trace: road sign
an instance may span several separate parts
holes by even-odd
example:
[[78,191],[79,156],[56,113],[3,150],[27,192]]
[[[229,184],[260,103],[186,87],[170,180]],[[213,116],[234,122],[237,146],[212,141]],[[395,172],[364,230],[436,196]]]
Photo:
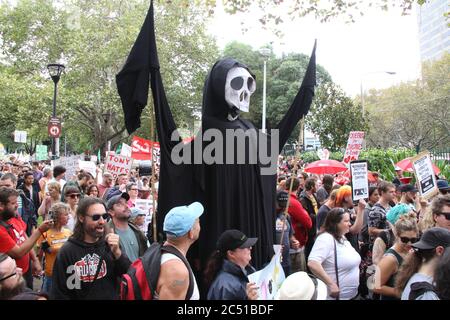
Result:
[[48,133],[50,137],[55,138],[59,138],[61,134],[61,124],[59,119],[57,118],[51,118],[48,123]]

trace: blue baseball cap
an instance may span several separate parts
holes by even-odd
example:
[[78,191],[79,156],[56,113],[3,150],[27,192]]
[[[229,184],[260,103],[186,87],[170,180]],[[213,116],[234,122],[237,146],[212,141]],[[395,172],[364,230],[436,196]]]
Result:
[[443,179],[438,179],[437,182],[437,186],[439,190],[442,190],[449,191],[450,189],[449,185],[447,180]]
[[194,224],[196,219],[202,215],[204,211],[202,204],[198,202],[195,202],[187,206],[183,206],[175,207],[170,210],[165,217],[164,222],[163,228],[164,232],[174,236],[179,237],[183,236],[189,232],[192,228]]
[[130,218],[135,218],[139,216],[146,216],[146,212],[143,210],[136,207],[133,207],[130,209],[131,213]]

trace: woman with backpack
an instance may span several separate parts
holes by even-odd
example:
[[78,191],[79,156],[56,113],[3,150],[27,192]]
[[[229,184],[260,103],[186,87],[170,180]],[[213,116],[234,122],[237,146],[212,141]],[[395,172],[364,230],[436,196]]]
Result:
[[438,300],[439,298],[434,290],[433,284],[435,271],[438,263],[445,252],[446,248],[450,247],[450,231],[446,229],[438,227],[434,227],[425,231],[420,241],[412,244],[414,251],[407,258],[401,267],[396,280],[396,287],[399,292],[402,292],[401,300]]

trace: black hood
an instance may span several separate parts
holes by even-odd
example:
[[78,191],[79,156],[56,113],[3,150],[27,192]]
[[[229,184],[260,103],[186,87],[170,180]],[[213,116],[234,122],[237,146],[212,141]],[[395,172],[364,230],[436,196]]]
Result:
[[240,63],[234,59],[230,58],[226,58],[216,62],[212,68],[205,82],[203,93],[203,98],[202,115],[205,116],[215,117],[221,120],[227,120],[227,117],[230,111],[230,108],[225,99],[225,87],[228,71],[234,67],[240,67],[244,68],[256,79],[254,74],[250,71],[246,65]]

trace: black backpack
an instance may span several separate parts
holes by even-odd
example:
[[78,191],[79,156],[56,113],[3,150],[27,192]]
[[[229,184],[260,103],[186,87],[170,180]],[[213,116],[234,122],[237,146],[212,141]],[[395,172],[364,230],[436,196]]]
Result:
[[186,266],[189,272],[189,285],[185,300],[189,300],[193,293],[195,280],[194,280],[191,268],[185,257],[173,246],[162,246],[159,242],[154,242],[146,251],[144,255],[135,260],[129,268],[128,272],[122,276],[121,283],[121,292],[120,294],[121,300],[153,300],[160,272],[161,257],[163,252],[165,252],[173,254],[182,260]]

